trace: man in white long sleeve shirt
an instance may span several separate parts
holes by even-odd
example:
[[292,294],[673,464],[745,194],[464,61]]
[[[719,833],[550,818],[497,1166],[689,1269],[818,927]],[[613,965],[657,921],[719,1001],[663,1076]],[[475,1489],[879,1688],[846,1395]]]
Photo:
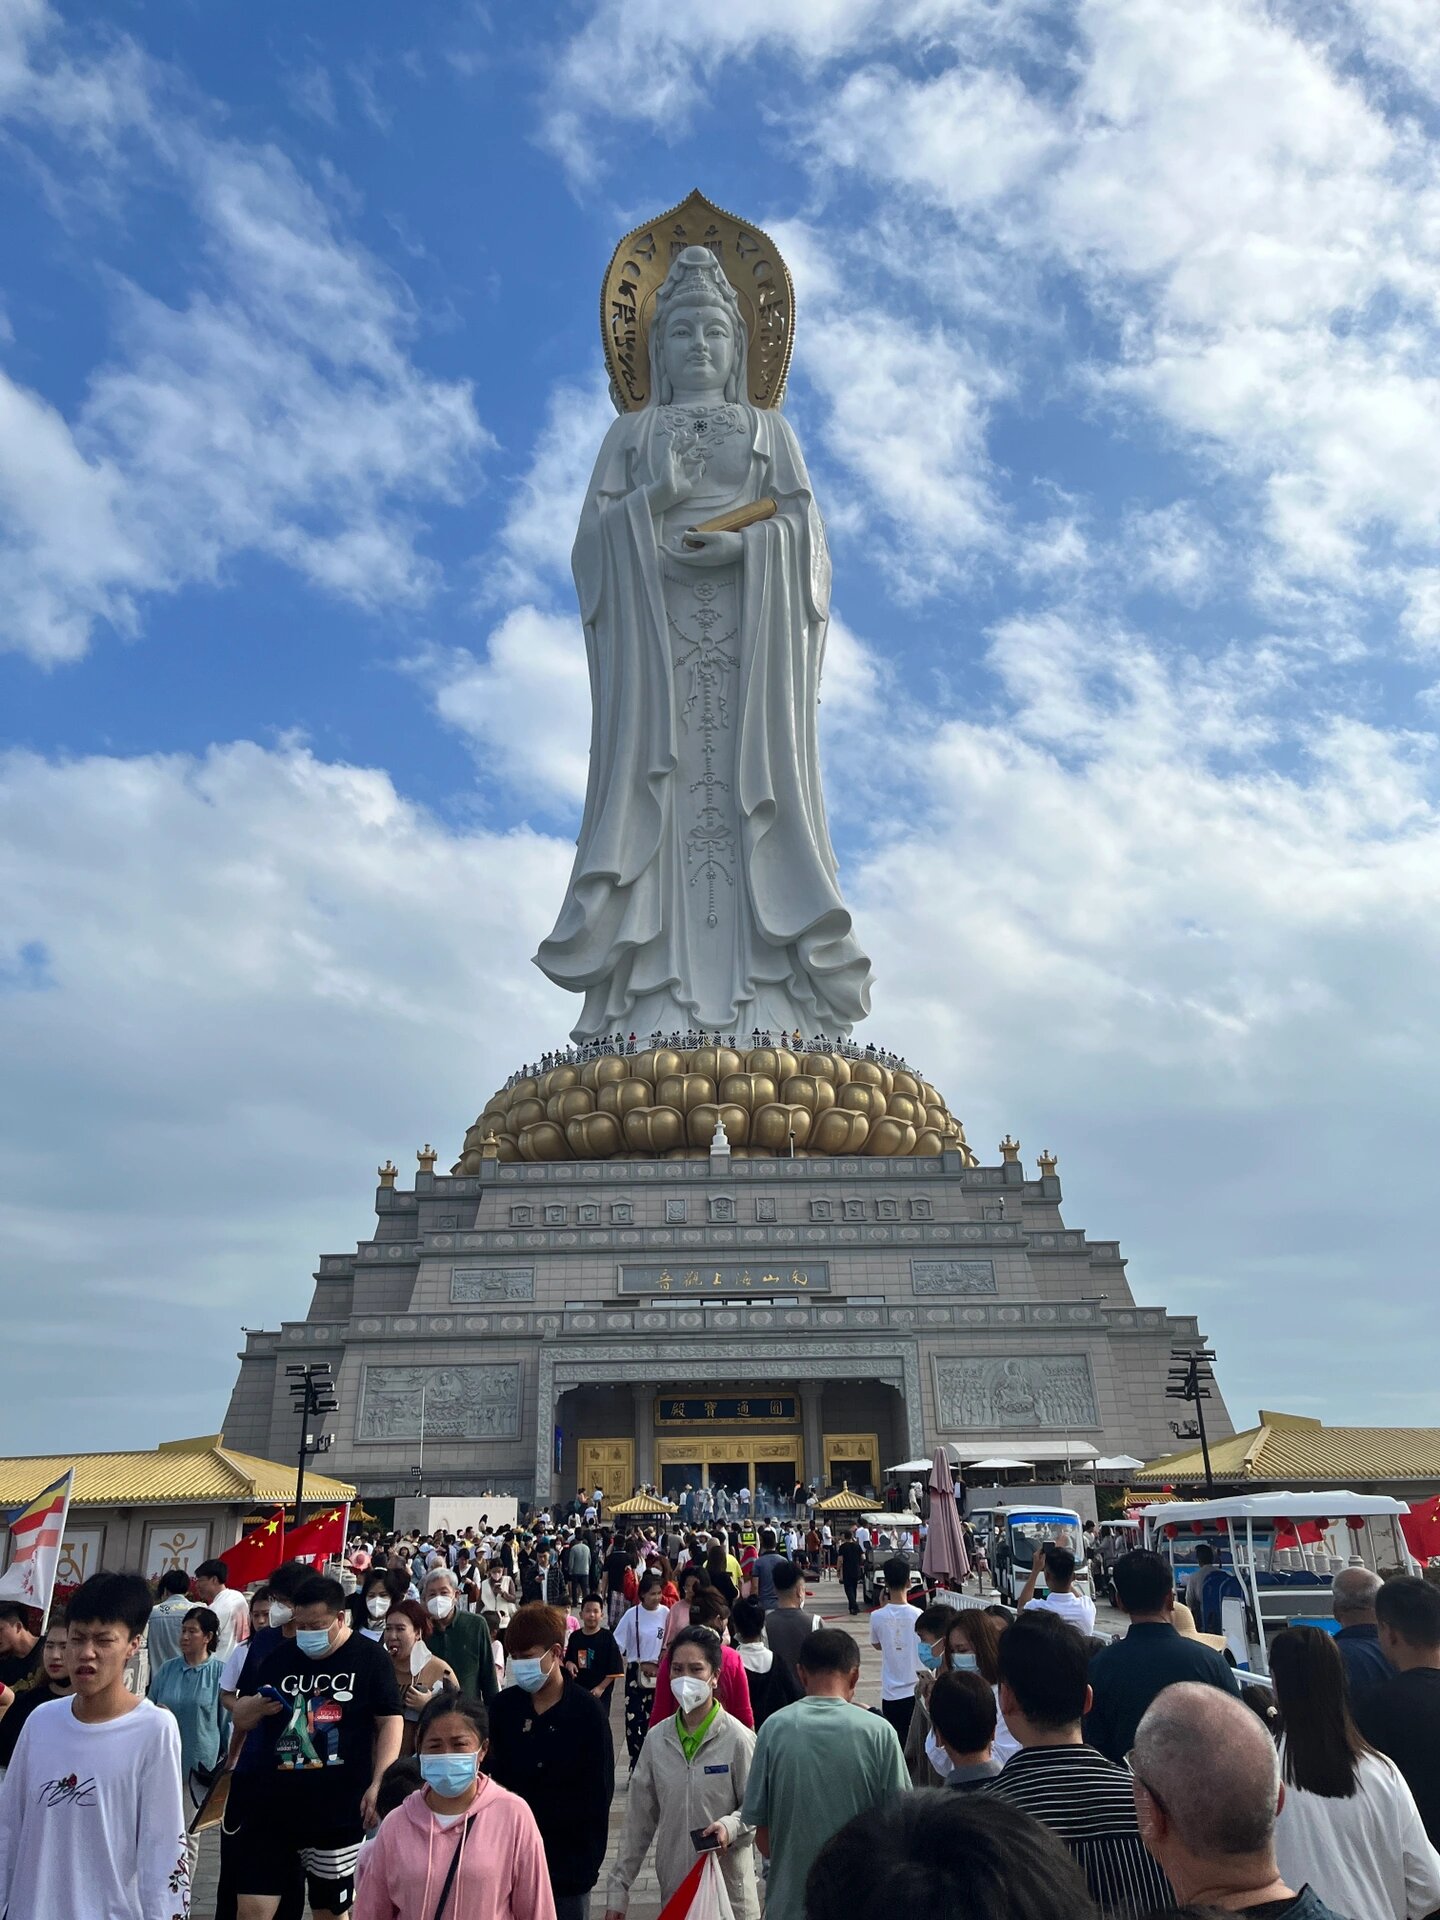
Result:
[[13,1920],[188,1920],[189,1876],[181,1792],[179,1732],[174,1716],[125,1690],[125,1663],[137,1650],[153,1604],[148,1587],[138,1575],[100,1573],[83,1583],[70,1601],[67,1653],[75,1694],[35,1708],[25,1723],[0,1794],[0,1912]]

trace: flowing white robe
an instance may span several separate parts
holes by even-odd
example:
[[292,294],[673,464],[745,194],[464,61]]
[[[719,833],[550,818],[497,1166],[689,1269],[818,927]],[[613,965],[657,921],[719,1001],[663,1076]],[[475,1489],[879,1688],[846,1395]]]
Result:
[[[586,997],[574,1038],[690,1027],[743,1036],[755,1027],[841,1035],[869,1011],[870,968],[840,894],[822,797],[817,740],[817,703],[829,603],[830,568],[824,533],[798,443],[781,413],[741,406],[749,438],[748,472],[727,505],[774,495],[777,514],[745,530],[739,566],[692,569],[665,554],[645,490],[660,474],[669,409],[654,406],[619,418],[607,433],[590,485],[572,557],[589,662],[593,716],[588,788],[574,866],[562,912],[535,959],[549,979]],[[712,497],[689,520],[717,510]]]

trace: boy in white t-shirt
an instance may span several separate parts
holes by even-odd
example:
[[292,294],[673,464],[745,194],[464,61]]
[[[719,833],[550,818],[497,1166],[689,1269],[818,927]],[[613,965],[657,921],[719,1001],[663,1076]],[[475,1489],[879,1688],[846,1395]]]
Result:
[[874,1611],[870,1619],[870,1643],[882,1651],[881,1709],[884,1716],[894,1728],[903,1748],[913,1711],[919,1666],[916,1629],[922,1610],[906,1602],[911,1572],[907,1561],[898,1557],[887,1561],[882,1569],[887,1591],[887,1603]]
[[139,1575],[101,1573],[82,1583],[69,1604],[67,1658],[75,1692],[36,1708],[26,1719],[0,1795],[0,1910],[11,1920],[186,1920],[189,1910],[189,1870],[182,1799],[178,1723],[172,1714],[126,1691],[125,1666],[137,1651],[153,1605],[148,1585]]
[[[1072,1590],[1077,1565],[1075,1555],[1068,1549],[1051,1541],[1036,1551],[1030,1575],[1019,1599],[1019,1609],[1039,1609],[1053,1612],[1077,1627],[1087,1636],[1094,1633],[1096,1613],[1095,1604],[1089,1598]],[[1035,1589],[1043,1569],[1049,1592],[1044,1596],[1035,1598]]]

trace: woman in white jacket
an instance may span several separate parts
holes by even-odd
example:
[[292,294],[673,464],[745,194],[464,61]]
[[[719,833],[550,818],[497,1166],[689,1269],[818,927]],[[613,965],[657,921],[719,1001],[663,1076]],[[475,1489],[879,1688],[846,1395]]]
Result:
[[631,1779],[619,1855],[607,1885],[607,1920],[624,1920],[630,1889],[653,1839],[662,1904],[672,1897],[697,1857],[692,1833],[699,1828],[719,1844],[721,1866],[735,1920],[760,1920],[753,1856],[754,1829],[741,1824],[741,1813],[756,1736],[726,1712],[715,1697],[723,1653],[721,1637],[708,1627],[682,1627],[670,1646],[670,1682],[680,1710],[650,1728]]
[[1284,1797],[1276,1828],[1276,1853],[1280,1876],[1294,1887],[1308,1883],[1326,1906],[1351,1920],[1420,1920],[1440,1908],[1440,1855],[1428,1839],[1409,1786],[1392,1763],[1369,1747],[1355,1728],[1346,1704],[1343,1663],[1330,1635],[1314,1627],[1296,1627],[1279,1633],[1271,1649],[1272,1672],[1283,1731],[1280,1744]]

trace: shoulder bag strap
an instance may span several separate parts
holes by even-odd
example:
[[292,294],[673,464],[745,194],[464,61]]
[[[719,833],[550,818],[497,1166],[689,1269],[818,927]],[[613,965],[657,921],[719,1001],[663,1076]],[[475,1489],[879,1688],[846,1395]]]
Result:
[[472,1813],[461,1830],[459,1841],[450,1863],[433,1915],[431,1920],[441,1920],[447,1908],[454,1883],[457,1877],[461,1856],[470,1831],[478,1815]]

